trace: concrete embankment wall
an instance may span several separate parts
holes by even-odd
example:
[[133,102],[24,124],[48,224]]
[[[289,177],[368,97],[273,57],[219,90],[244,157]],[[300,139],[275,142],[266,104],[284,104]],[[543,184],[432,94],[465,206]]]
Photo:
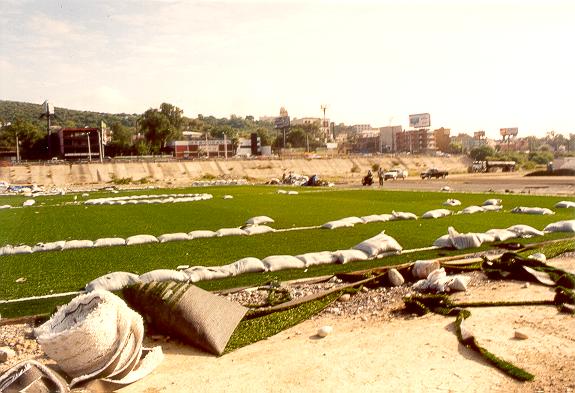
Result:
[[54,163],[28,165],[24,164],[4,167],[0,167],[0,181],[6,181],[12,184],[35,184],[47,186],[57,186],[113,183],[116,179],[130,179],[135,183],[145,178],[145,182],[178,185],[185,185],[191,181],[214,177],[238,179],[244,178],[256,181],[264,181],[274,178],[280,178],[284,172],[292,172],[309,176],[316,174],[323,179],[339,182],[358,182],[375,163],[385,168],[400,167],[406,168],[411,176],[416,176],[425,169],[432,167],[448,170],[452,173],[464,173],[471,162],[466,156],[439,157],[423,156],[375,156],[373,157],[348,157],[324,159],[303,159],[238,160],[234,159],[222,160],[209,160],[169,162],[122,162],[118,161],[103,163]]

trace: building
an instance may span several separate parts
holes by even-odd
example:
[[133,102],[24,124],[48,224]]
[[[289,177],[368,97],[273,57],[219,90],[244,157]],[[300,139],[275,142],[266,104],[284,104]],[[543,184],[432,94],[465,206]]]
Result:
[[321,121],[323,121],[319,118],[311,117],[306,117],[302,118],[295,118],[291,119],[291,126],[299,126],[315,124],[319,127],[321,126]]
[[403,131],[396,135],[396,151],[401,152],[422,153],[436,150],[435,142],[433,133],[426,129],[421,129],[417,130]]
[[442,152],[449,152],[449,146],[451,141],[450,138],[450,129],[442,127],[433,131],[436,149]]
[[186,140],[174,141],[169,145],[173,150],[173,156],[178,159],[202,158],[213,157],[224,157],[226,158],[235,155],[234,147],[232,141],[221,139],[212,139],[208,140],[202,139],[197,139],[193,140]]
[[380,143],[380,152],[396,152],[395,134],[396,135],[402,132],[402,126],[389,126],[385,127],[379,127]]
[[104,149],[99,128],[87,128],[60,128],[56,133],[56,138],[52,137],[51,142],[57,139],[57,144],[51,143],[50,149],[52,157],[58,157],[69,160],[99,160],[103,158],[104,154]]
[[358,134],[363,133],[361,132],[371,130],[373,129],[371,125],[369,124],[358,124],[351,126],[352,131]]

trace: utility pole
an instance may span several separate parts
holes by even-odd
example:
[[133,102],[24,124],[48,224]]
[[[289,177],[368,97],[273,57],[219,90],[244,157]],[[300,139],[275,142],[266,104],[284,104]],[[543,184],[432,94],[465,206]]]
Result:
[[85,134],[87,135],[88,149],[88,159],[90,163],[91,161],[91,150],[90,137],[90,133],[88,132]]
[[19,144],[19,142],[18,133],[15,134],[16,142],[16,161],[19,162],[20,162]]

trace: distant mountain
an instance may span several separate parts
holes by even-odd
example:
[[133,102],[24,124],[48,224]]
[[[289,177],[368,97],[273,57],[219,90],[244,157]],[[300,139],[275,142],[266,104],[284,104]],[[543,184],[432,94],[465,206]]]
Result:
[[[55,107],[55,113],[56,117],[51,124],[69,127],[99,127],[102,120],[109,125],[113,123],[118,122],[127,127],[135,127],[139,114],[114,114],[74,110],[65,108]],[[21,118],[43,126],[45,125],[45,119],[38,119],[43,112],[41,104],[37,104],[13,101],[0,100],[0,122],[13,122],[16,118]]]

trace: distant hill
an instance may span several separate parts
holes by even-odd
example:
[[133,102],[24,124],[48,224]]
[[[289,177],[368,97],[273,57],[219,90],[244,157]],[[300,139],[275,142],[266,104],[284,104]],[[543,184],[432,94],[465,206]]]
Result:
[[[114,114],[74,110],[65,108],[55,107],[55,111],[56,117],[52,124],[68,127],[99,127],[102,120],[109,125],[113,123],[118,122],[127,127],[135,127],[139,114]],[[21,118],[40,125],[44,126],[45,120],[38,118],[42,113],[42,104],[37,104],[13,101],[0,100],[0,122],[11,122],[18,118]]]

